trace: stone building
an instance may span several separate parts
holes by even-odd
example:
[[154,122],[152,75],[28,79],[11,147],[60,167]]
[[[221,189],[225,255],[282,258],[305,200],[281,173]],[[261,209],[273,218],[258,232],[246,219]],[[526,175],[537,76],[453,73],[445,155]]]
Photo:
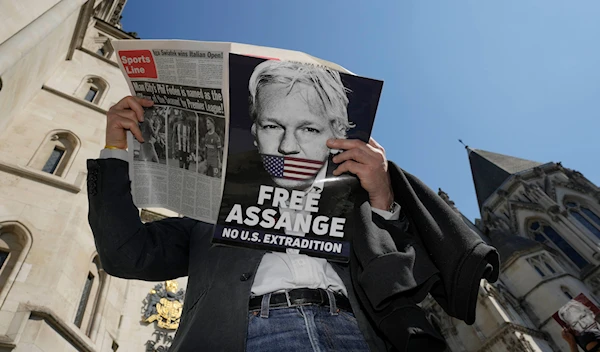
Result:
[[[106,110],[129,92],[120,72],[110,43],[111,39],[134,39],[135,34],[124,32],[119,23],[125,0],[8,0],[0,2],[0,176],[0,351],[164,351],[173,337],[173,322],[161,321],[151,309],[160,297],[181,297],[173,283],[151,283],[110,277],[102,270],[87,221],[86,170],[85,159],[96,157],[103,146]],[[469,226],[487,242],[498,248],[502,261],[500,281],[494,285],[482,281],[479,292],[476,324],[470,326],[449,317],[430,299],[423,306],[447,340],[451,351],[560,351],[566,348],[552,314],[570,298],[582,292],[597,302],[600,295],[600,189],[580,174],[557,163],[538,163],[474,149],[468,149],[481,216],[474,224],[463,217]],[[169,213],[163,210],[145,210],[141,212],[142,220],[150,221]],[[186,278],[178,278],[179,287],[186,287]],[[440,196],[453,206],[447,194],[440,191]]]
[[[569,347],[561,337],[561,328],[551,317],[559,308],[576,295],[583,293],[598,305],[600,298],[600,188],[589,181],[580,173],[553,162],[540,163],[485,151],[467,148],[481,216],[474,224],[463,217],[465,221],[483,240],[497,248],[501,258],[500,279],[494,285],[482,280],[477,299],[476,322],[471,326],[446,315],[432,299],[427,299],[422,306],[431,312],[430,318],[447,340],[450,351],[569,351]],[[439,195],[459,213],[446,193],[440,190]]]
[[[86,159],[96,158],[103,147],[106,110],[129,92],[110,45],[111,39],[133,39],[135,35],[121,31],[119,22],[125,0],[10,0],[0,2],[0,144],[0,351],[145,351],[147,345],[158,351],[168,344],[174,331],[141,322],[144,299],[156,284],[110,277],[102,269],[87,220]],[[179,285],[184,288],[187,280],[179,279]],[[153,213],[144,211],[144,218]]]

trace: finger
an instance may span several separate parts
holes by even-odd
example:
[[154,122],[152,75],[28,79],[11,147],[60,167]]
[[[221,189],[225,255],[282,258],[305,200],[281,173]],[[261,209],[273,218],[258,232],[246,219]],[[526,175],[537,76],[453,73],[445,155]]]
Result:
[[333,176],[338,176],[346,172],[349,172],[360,177],[363,172],[363,168],[364,166],[357,162],[352,160],[347,160],[336,168],[333,172]]
[[131,120],[137,122],[143,122],[144,120],[142,116],[142,120],[139,120],[136,112],[132,110],[119,110],[114,112],[116,116],[123,117]]
[[[136,112],[138,119],[143,118],[144,111],[140,101],[144,99],[138,97],[128,96],[119,101],[112,109],[117,110],[121,110],[130,109]],[[143,104],[148,104],[147,102]]]
[[140,143],[144,142],[141,131],[137,122],[128,118],[122,117],[119,116],[117,122],[116,120],[116,125],[121,128],[127,130],[131,131],[134,136]]
[[145,107],[150,107],[154,105],[154,102],[151,100],[143,98],[136,98],[139,99],[140,104]]
[[370,145],[376,148],[377,149],[383,150],[384,148],[372,137],[370,137],[368,145]]
[[342,149],[346,150],[355,148],[359,148],[365,145],[366,145],[366,143],[358,139],[329,139],[327,142],[327,146],[331,148],[338,149]]
[[360,148],[353,148],[355,149],[350,149],[343,152],[337,155],[333,158],[333,162],[339,164],[343,162],[348,160],[352,160],[364,164],[373,164],[379,162],[376,158],[373,151],[367,150]]

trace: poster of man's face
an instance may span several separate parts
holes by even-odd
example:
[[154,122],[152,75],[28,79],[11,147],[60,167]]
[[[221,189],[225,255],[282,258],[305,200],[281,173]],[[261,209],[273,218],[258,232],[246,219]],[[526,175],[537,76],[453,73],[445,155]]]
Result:
[[237,156],[249,151],[260,155],[263,167],[275,185],[288,189],[306,190],[319,178],[324,178],[334,165],[330,160],[334,152],[327,147],[326,140],[333,138],[357,138],[367,141],[370,133],[381,87],[380,82],[373,81],[371,86],[367,79],[339,73],[327,68],[297,63],[232,55],[230,59],[231,95],[230,155],[235,165]]
[[[230,117],[226,175],[220,212],[214,240],[221,243],[273,250],[295,249],[303,253],[346,261],[349,254],[349,243],[345,235],[346,220],[354,208],[354,198],[363,194],[357,178],[348,174],[333,177],[333,171],[338,166],[332,162],[332,156],[341,151],[331,150],[326,145],[327,140],[353,138],[368,142],[383,82],[338,72],[322,66],[236,55],[230,55],[229,65],[230,93]],[[253,231],[251,238],[234,235],[245,226]],[[293,237],[307,237],[303,243],[296,242]]]
[[570,330],[576,335],[580,335],[589,330],[593,329],[598,330],[599,326],[597,320],[600,315],[600,309],[582,293],[568,302],[557,311],[553,316],[556,321],[562,326]]

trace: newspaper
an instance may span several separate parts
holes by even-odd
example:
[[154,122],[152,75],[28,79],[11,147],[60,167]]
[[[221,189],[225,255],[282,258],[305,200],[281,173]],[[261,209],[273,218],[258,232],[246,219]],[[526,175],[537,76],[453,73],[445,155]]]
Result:
[[[133,196],[136,206],[165,208],[188,217],[215,224],[218,219],[228,160],[230,113],[229,93],[230,89],[229,65],[230,55],[237,54],[266,60],[273,59],[324,67],[348,74],[353,74],[339,65],[296,51],[233,43],[185,41],[179,40],[120,40],[112,42],[119,58],[118,62],[129,86],[132,95],[149,99],[155,103],[153,107],[145,110],[144,121],[140,126],[145,142],[140,144],[130,133],[128,137],[128,153]],[[368,140],[371,125],[363,138]]]
[[113,41],[123,73],[133,95],[149,99],[155,103],[153,107],[145,110],[144,121],[140,126],[145,142],[140,144],[130,133],[128,141],[130,171],[134,201],[138,207],[161,207],[203,221],[214,223],[220,204],[227,139],[227,103],[226,99],[227,83],[227,62],[230,45],[225,43],[208,43],[173,41],[127,41]]

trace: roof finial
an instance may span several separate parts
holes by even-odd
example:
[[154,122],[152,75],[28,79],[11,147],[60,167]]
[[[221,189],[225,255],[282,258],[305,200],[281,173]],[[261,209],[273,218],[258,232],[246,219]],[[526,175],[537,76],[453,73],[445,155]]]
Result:
[[469,146],[464,143],[461,139],[458,139],[458,141],[466,148],[464,149],[469,149]]

